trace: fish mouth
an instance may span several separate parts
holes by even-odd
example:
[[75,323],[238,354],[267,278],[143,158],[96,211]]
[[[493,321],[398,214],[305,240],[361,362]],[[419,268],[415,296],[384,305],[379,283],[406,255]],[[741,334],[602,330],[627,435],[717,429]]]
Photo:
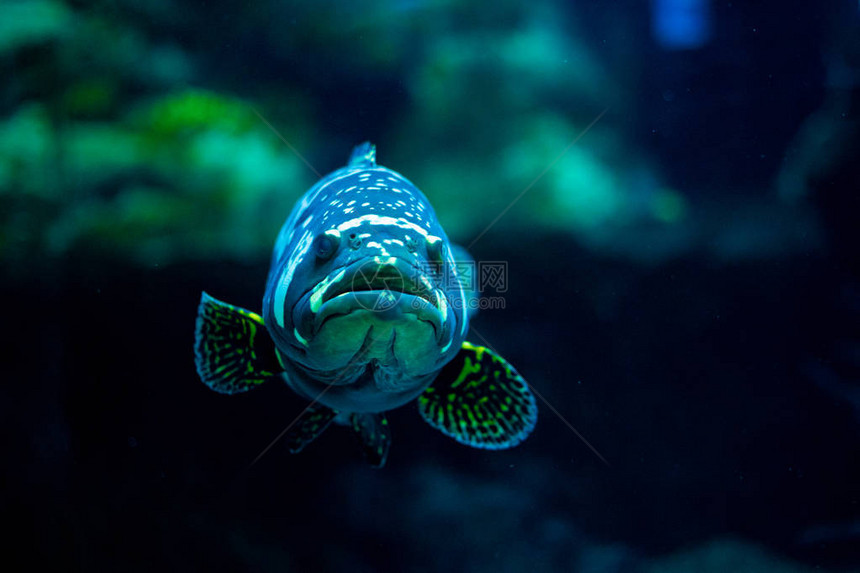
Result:
[[406,314],[412,314],[419,320],[426,321],[433,326],[437,340],[442,340],[448,309],[444,292],[437,288],[422,270],[413,264],[398,258],[376,256],[346,266],[326,277],[311,290],[308,297],[307,307],[313,316],[310,326],[314,335],[319,332],[325,322],[335,316],[348,314],[359,309],[377,313],[378,317],[385,320],[396,320]]

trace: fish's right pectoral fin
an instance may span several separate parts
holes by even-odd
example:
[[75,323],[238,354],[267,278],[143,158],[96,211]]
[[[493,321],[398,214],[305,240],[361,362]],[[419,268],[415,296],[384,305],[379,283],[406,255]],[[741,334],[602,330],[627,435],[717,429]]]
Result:
[[262,318],[257,313],[219,301],[203,291],[198,309],[195,333],[195,365],[201,380],[211,389],[221,393],[233,394],[247,391],[260,385],[283,371],[277,356],[275,346],[265,329]]
[[527,383],[511,364],[487,347],[478,346],[465,341],[462,345],[460,351],[442,370],[433,383],[418,398],[419,413],[429,424],[459,442],[472,447],[493,450],[510,448],[522,442],[532,431],[536,423],[538,414],[536,403]]

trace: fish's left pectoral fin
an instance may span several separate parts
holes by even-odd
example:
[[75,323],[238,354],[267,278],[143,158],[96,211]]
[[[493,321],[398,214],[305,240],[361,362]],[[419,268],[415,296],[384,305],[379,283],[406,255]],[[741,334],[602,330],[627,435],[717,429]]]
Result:
[[255,313],[217,300],[204,292],[199,305],[195,333],[195,365],[201,380],[211,389],[221,393],[233,394],[247,391],[258,386],[283,371],[277,357],[275,346],[264,326],[262,318]]
[[418,397],[418,406],[422,417],[432,426],[461,443],[481,449],[505,449],[517,445],[529,435],[537,422],[537,408],[535,400],[526,382],[511,364],[488,348],[464,342],[458,354],[444,367],[431,386]]
[[366,458],[373,467],[380,468],[385,465],[391,442],[388,420],[383,413],[353,413],[350,417],[351,424],[361,444]]

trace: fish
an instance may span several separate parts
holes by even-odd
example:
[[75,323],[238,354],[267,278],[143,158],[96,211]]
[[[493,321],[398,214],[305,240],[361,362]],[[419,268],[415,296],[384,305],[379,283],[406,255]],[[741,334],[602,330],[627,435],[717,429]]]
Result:
[[469,273],[475,264],[463,248],[450,242],[425,194],[401,174],[376,163],[376,147],[366,141],[353,149],[347,164],[322,178],[297,201],[275,240],[260,314],[218,300],[203,291],[195,324],[195,365],[199,377],[210,389],[223,394],[242,394],[276,378],[310,404],[284,434],[289,451],[298,454],[333,423],[352,428],[370,465],[384,467],[392,440],[386,412],[414,402],[422,418],[431,426],[464,445],[487,450],[507,449],[521,443],[535,428],[538,410],[528,383],[511,364],[491,349],[466,340],[477,295]]

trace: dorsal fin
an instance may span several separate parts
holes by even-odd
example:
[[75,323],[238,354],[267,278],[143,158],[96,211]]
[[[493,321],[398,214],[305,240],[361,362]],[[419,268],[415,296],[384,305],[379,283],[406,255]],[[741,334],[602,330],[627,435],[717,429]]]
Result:
[[376,167],[376,147],[368,141],[355,146],[351,154],[348,163],[348,167],[355,168],[371,168]]

